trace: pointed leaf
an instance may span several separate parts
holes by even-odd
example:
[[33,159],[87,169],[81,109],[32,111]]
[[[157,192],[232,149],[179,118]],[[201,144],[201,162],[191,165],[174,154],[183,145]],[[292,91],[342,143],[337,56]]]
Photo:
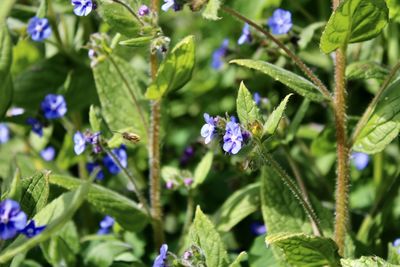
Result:
[[279,105],[271,114],[268,118],[264,126],[264,131],[269,134],[271,135],[275,133],[275,132],[278,127],[280,121],[283,116],[284,112],[286,108],[287,103],[292,94],[290,94],[286,96]]
[[319,102],[324,100],[324,96],[320,93],[318,87],[308,80],[294,73],[264,61],[256,60],[242,59],[232,61],[229,63],[234,63],[248,68],[257,70],[270,76],[276,80],[282,83],[295,91],[299,94],[311,100]]
[[341,3],[336,10],[331,16],[321,37],[320,45],[321,49],[324,53],[329,53],[338,48],[345,46],[349,43],[354,43],[368,40],[373,38],[378,35],[387,24],[389,12],[384,0],[346,0],[341,2]]
[[241,82],[236,102],[237,106],[237,113],[240,121],[244,126],[248,126],[255,121],[260,118],[259,110],[256,104],[253,99],[253,97],[249,91],[246,87],[243,82]]
[[49,181],[48,181],[50,173],[49,171],[45,171],[34,174],[32,177],[26,178],[21,180],[21,189],[22,193],[20,202],[22,210],[26,213],[29,218],[30,218],[35,214],[39,212],[43,208],[44,208],[47,203],[48,198],[49,194]]
[[213,152],[211,151],[209,151],[202,159],[196,168],[194,174],[194,181],[192,187],[193,188],[194,188],[198,186],[203,183],[207,176],[211,168],[213,160]]

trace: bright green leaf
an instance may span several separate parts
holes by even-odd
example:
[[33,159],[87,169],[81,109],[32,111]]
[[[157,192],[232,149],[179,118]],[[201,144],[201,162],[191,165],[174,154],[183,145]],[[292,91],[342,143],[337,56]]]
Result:
[[219,17],[218,16],[218,12],[220,8],[221,4],[220,0],[209,0],[202,14],[204,18],[211,20],[217,20],[221,18]]
[[301,233],[292,234],[280,233],[281,234],[269,235],[266,238],[267,245],[271,245],[279,247],[283,252],[288,263],[294,266],[309,267],[326,266],[337,267],[341,266],[339,262],[340,258],[338,253],[338,249],[335,242],[330,238],[308,235]]
[[194,181],[192,187],[194,188],[198,186],[203,183],[207,176],[211,168],[213,160],[213,152],[211,151],[209,151],[202,159],[196,168],[194,174]]
[[204,213],[201,211],[200,207],[197,207],[194,220],[192,225],[190,229],[189,235],[192,242],[201,248],[204,254],[206,261],[207,266],[219,267],[223,267],[227,266],[229,261],[227,252],[221,238],[216,230],[214,226]]
[[275,133],[276,129],[277,129],[281,119],[283,117],[288,101],[292,94],[290,94],[286,96],[279,105],[271,114],[268,118],[264,126],[264,131],[269,134],[271,135]]
[[178,43],[167,56],[165,60],[161,64],[154,82],[150,84],[146,92],[146,97],[149,99],[160,99],[167,93],[171,91],[176,90],[184,86],[190,79],[194,68],[195,58],[195,49],[194,36],[188,36]]
[[42,209],[44,208],[47,203],[48,198],[49,194],[49,181],[48,181],[50,173],[49,171],[43,171],[33,175],[32,177],[26,178],[21,180],[21,187],[22,193],[20,202],[22,210],[26,213],[29,218],[33,217],[33,215],[38,213]]
[[370,266],[377,267],[394,267],[399,265],[395,265],[391,264],[376,256],[374,256],[366,257],[364,256],[359,259],[341,259],[340,262],[342,267],[372,267]]
[[276,80],[284,84],[295,91],[299,94],[311,100],[319,102],[324,100],[323,95],[319,91],[318,87],[312,83],[308,80],[300,76],[270,63],[258,60],[241,59],[232,61],[229,63],[234,63],[248,68],[257,70],[270,76]]
[[[125,229],[133,231],[138,231],[144,228],[148,222],[148,218],[145,212],[133,201],[113,191],[98,185],[91,184],[87,199],[88,202],[101,213],[111,216]],[[66,176],[56,175],[51,175],[49,180],[51,184],[57,185],[67,189],[72,190],[84,183],[82,180]]]
[[238,96],[236,101],[237,109],[237,113],[240,121],[243,125],[248,126],[255,121],[260,118],[259,110],[256,104],[253,99],[253,97],[249,91],[246,87],[243,82],[242,82],[239,89]]
[[228,232],[237,224],[249,215],[259,210],[260,204],[260,183],[251,184],[237,191],[228,198],[215,214],[215,222],[217,230],[221,232]]
[[130,39],[122,41],[119,42],[119,45],[131,47],[139,47],[147,45],[154,39],[154,36],[144,36],[142,37],[137,37]]
[[346,46],[349,43],[354,43],[368,40],[373,38],[378,35],[387,24],[389,12],[384,0],[347,0],[342,2],[331,16],[321,37],[320,45],[321,49],[324,53],[329,53],[338,48]]

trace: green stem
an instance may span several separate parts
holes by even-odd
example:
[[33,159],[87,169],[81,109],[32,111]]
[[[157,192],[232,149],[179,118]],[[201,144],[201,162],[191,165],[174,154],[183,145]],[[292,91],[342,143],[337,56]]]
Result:
[[388,76],[386,78],[384,82],[375,96],[372,100],[363,114],[361,118],[358,122],[353,133],[349,147],[351,147],[352,146],[359,135],[361,131],[368,121],[374,110],[383,93],[384,93],[388,86],[391,82],[400,68],[400,62],[398,62],[392,69]]
[[272,41],[288,55],[294,62],[304,73],[318,88],[320,92],[324,95],[327,100],[332,101],[332,97],[329,91],[319,78],[317,77],[305,63],[277,38],[276,38],[270,33],[264,29],[255,22],[242,15],[236,11],[228,7],[224,6],[223,5],[222,9],[229,14],[248,24],[263,34]]
[[279,163],[274,160],[272,156],[267,153],[264,153],[262,148],[258,144],[258,151],[265,163],[269,165],[274,171],[283,181],[289,188],[294,195],[300,202],[303,207],[313,226],[315,235],[319,236],[323,236],[323,232],[320,226],[318,218],[311,205],[306,199],[299,188],[298,188],[296,184],[283,169],[279,164]]
[[148,214],[150,214],[150,210],[148,206],[147,202],[145,198],[137,185],[135,177],[132,174],[127,168],[122,165],[120,161],[115,155],[108,147],[104,146],[102,146],[102,148],[113,160],[117,165],[125,174],[131,182],[133,185],[134,189],[133,189],[139,201]]
[[349,168],[349,150],[347,142],[346,121],[346,99],[345,76],[346,61],[345,48],[337,49],[336,55],[335,70],[335,95],[334,99],[336,131],[337,151],[337,174],[336,197],[336,201],[335,208],[336,212],[335,219],[335,240],[338,246],[340,255],[343,255],[349,217]]
[[185,217],[185,221],[183,226],[179,243],[179,248],[182,248],[184,244],[185,238],[186,238],[189,231],[190,226],[192,221],[194,210],[194,200],[192,191],[189,189],[187,201],[187,205]]

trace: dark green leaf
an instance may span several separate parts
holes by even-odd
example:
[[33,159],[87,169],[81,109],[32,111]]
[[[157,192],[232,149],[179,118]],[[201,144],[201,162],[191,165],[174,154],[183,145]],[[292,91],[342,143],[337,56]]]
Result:
[[20,202],[22,210],[24,210],[28,217],[31,218],[35,214],[45,207],[49,194],[49,181],[48,181],[50,173],[49,171],[44,171],[35,174],[31,177],[27,178],[21,180],[22,193]]
[[195,49],[194,36],[188,36],[178,43],[167,56],[165,60],[161,64],[156,76],[156,80],[152,83],[151,83],[146,92],[146,97],[149,99],[160,99],[167,93],[182,87],[190,80],[194,68],[195,58]]
[[270,76],[276,80],[279,81],[295,91],[299,94],[314,101],[323,101],[324,99],[323,95],[319,91],[317,86],[312,83],[308,80],[291,72],[267,62],[262,61],[258,60],[241,59],[239,60],[234,60],[230,62],[242,66],[260,71]]
[[320,48],[325,53],[329,53],[338,48],[346,46],[349,43],[354,43],[368,40],[373,38],[378,35],[387,24],[389,12],[384,0],[346,0],[341,2],[341,3],[336,10],[331,16],[321,37]]
[[242,82],[239,89],[238,96],[236,100],[237,109],[237,113],[241,124],[242,124],[247,127],[257,120],[261,117],[257,106],[253,99],[253,97],[249,91],[246,87],[243,82]]
[[[10,36],[8,30],[7,25],[0,20],[0,82],[1,80],[0,89],[0,120],[3,118],[7,110],[11,103],[13,93],[12,88],[12,83],[10,73],[11,64],[12,60],[12,45]],[[0,8],[1,10],[1,3]]]
[[329,238],[306,235],[302,233],[293,234],[281,233],[280,234],[270,235],[267,236],[266,241],[267,245],[271,245],[279,247],[283,252],[288,263],[294,266],[309,267],[325,266],[326,265],[333,267],[337,267],[341,266],[339,262],[340,258],[338,253],[338,249],[335,242]]
[[[101,213],[111,216],[125,229],[133,231],[139,231],[145,227],[148,222],[148,218],[145,212],[133,201],[113,191],[98,185],[92,184],[90,187],[87,199],[88,202]],[[72,177],[57,175],[50,175],[50,183],[60,186],[69,190],[73,190],[81,185],[83,181]]]

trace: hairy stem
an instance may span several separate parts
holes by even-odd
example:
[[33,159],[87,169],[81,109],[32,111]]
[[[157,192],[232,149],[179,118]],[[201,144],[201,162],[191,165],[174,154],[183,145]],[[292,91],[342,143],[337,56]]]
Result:
[[337,152],[337,174],[335,214],[335,240],[338,246],[340,255],[343,255],[349,217],[349,168],[349,148],[347,142],[346,119],[346,96],[345,79],[346,57],[344,48],[339,48],[336,53],[335,72],[335,95],[334,99],[336,132]]
[[359,135],[362,129],[368,121],[374,110],[383,93],[384,93],[388,86],[391,82],[400,68],[400,62],[398,62],[392,69],[389,74],[386,78],[379,90],[372,100],[363,114],[361,118],[358,122],[352,136],[349,146],[350,147],[352,146]]
[[[160,135],[161,113],[161,100],[151,102],[151,123],[149,131],[149,157],[150,173],[149,171],[150,189],[151,211],[153,222],[153,228],[155,246],[157,250],[164,242],[164,236],[162,220],[162,209],[160,199],[161,192],[160,183]],[[153,81],[155,81],[158,68],[157,59],[156,54],[150,53],[150,65],[151,77]],[[159,0],[151,0],[151,9],[154,14],[157,14],[159,5]]]
[[222,10],[223,10],[231,15],[248,24],[263,34],[272,41],[287,54],[304,73],[318,88],[320,92],[324,95],[327,100],[331,101],[332,97],[329,91],[319,78],[315,75],[307,65],[296,55],[286,46],[278,39],[268,32],[255,22],[242,15],[236,11],[228,7],[224,6],[223,5]]
[[320,226],[318,218],[311,205],[309,201],[308,202],[296,184],[283,169],[279,164],[279,163],[274,160],[272,156],[267,153],[264,153],[262,148],[258,144],[259,148],[258,151],[265,163],[269,165],[274,171],[283,181],[289,188],[294,195],[300,202],[303,207],[313,226],[315,226],[314,230],[314,234],[318,236],[323,236],[323,232]]

